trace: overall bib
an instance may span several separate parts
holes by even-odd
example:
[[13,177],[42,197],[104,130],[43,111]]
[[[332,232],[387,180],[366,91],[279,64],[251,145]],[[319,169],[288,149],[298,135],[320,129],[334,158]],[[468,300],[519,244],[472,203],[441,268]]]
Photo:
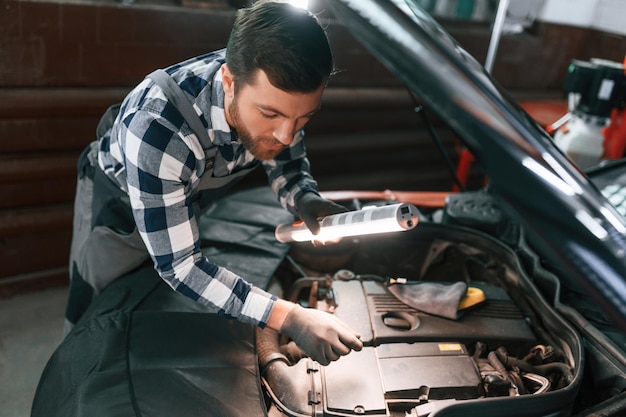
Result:
[[[139,267],[149,260],[149,255],[135,224],[128,195],[110,180],[98,165],[98,141],[93,141],[80,155],[77,167],[78,177],[74,210],[73,235],[70,253],[70,285],[63,334],[67,335],[89,306],[93,298],[114,280]],[[174,104],[202,143],[209,147],[205,151],[206,169],[201,178],[193,206],[196,218],[214,201],[226,193],[233,185],[256,167],[256,165],[236,172],[225,177],[213,177],[213,167],[218,148],[212,145],[207,132],[184,93],[173,79],[164,70],[157,70],[148,76],[162,89],[168,100]],[[111,126],[119,110],[119,104],[108,109],[100,121],[96,136],[101,137]]]

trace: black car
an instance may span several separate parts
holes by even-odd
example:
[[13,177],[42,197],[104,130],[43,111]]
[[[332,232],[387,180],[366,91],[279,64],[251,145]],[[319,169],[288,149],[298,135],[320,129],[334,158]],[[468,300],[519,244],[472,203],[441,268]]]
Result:
[[[327,3],[338,20],[403,83],[424,107],[438,115],[462,140],[486,172],[489,182],[483,189],[449,194],[441,208],[420,204],[419,199],[410,199],[420,210],[418,226],[405,232],[344,239],[336,245],[284,244],[274,240],[274,227],[294,220],[280,208],[267,188],[244,191],[225,197],[200,219],[205,255],[254,282],[306,306],[331,312],[360,332],[365,348],[324,367],[306,358],[275,333],[219,318],[166,287],[149,265],[112,284],[98,298],[50,360],[42,376],[33,405],[33,416],[342,416],[626,416],[626,219],[601,193],[606,187],[626,186],[623,160],[582,172],[555,145],[551,137],[494,82],[484,68],[412,0],[334,0]],[[454,301],[454,317],[442,315],[438,309],[451,300],[439,291],[460,284],[466,308],[457,308],[459,300]],[[342,200],[350,210],[403,202],[403,197]],[[398,296],[393,286],[425,290],[431,296],[414,303]]]

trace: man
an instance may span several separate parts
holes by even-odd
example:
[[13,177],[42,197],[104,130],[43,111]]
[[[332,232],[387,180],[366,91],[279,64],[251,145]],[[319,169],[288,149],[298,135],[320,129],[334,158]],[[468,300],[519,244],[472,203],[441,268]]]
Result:
[[[346,210],[340,206],[320,197],[306,157],[302,128],[319,108],[326,83],[333,69],[333,60],[325,33],[316,18],[307,11],[283,3],[264,1],[239,11],[226,49],[191,59],[166,69],[165,81],[151,74],[126,97],[111,125],[102,122],[98,129],[100,139],[85,150],[80,160],[70,265],[70,292],[66,314],[66,333],[77,322],[94,296],[109,283],[142,264],[150,256],[160,276],[175,290],[209,307],[220,314],[262,327],[268,326],[291,338],[309,356],[324,365],[362,347],[357,334],[333,316],[313,309],[305,309],[256,288],[229,270],[214,264],[201,254],[196,217],[200,210],[219,197],[237,180],[259,163],[264,167],[272,188],[283,207],[300,217],[315,234],[320,230],[317,218]],[[167,79],[176,83],[174,90],[182,90],[182,100],[172,100],[164,84]]]

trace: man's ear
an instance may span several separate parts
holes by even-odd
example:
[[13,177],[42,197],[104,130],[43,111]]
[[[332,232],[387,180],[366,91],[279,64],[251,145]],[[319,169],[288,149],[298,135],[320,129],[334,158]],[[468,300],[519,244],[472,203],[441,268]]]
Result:
[[227,97],[232,98],[234,94],[234,78],[227,64],[225,64],[221,67],[222,75],[222,79],[224,92]]

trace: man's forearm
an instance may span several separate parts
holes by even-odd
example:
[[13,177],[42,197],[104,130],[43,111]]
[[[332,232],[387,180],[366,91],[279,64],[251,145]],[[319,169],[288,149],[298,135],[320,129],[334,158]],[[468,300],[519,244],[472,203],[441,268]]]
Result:
[[295,304],[290,302],[283,299],[278,299],[275,303],[267,323],[267,327],[279,331],[287,316],[295,306]]

